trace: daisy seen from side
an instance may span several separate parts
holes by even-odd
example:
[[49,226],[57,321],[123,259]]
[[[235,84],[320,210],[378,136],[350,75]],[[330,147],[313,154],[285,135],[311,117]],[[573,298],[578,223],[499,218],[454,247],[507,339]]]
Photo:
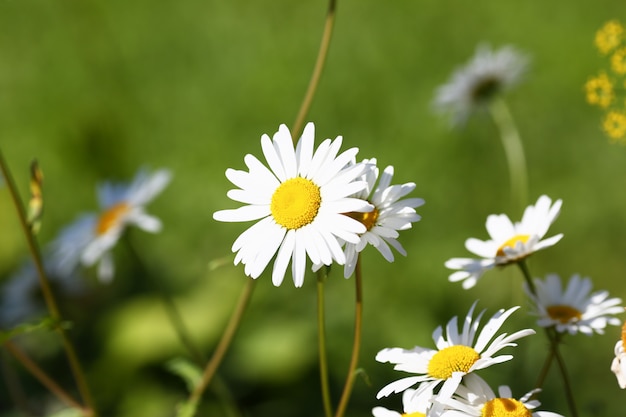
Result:
[[524,289],[535,305],[536,313],[539,317],[537,323],[540,327],[555,327],[556,332],[574,334],[579,332],[588,335],[595,333],[603,334],[606,325],[620,325],[622,321],[613,315],[624,312],[624,308],[620,306],[622,300],[618,298],[609,298],[609,291],[599,291],[591,293],[592,283],[589,278],[583,278],[575,273],[570,279],[565,289],[563,289],[561,278],[555,274],[548,274],[545,280],[534,278],[535,294],[529,289],[528,285],[524,282]]
[[531,329],[523,329],[510,335],[503,333],[493,338],[510,315],[520,307],[515,307],[505,310],[501,309],[492,316],[479,332],[480,322],[485,309],[474,319],[473,314],[476,305],[475,301],[464,320],[462,330],[458,329],[458,317],[454,317],[446,324],[445,337],[443,327],[439,326],[432,334],[436,349],[417,347],[412,349],[394,348],[383,349],[376,355],[376,360],[384,363],[388,362],[394,364],[393,369],[416,374],[390,383],[378,392],[377,398],[400,392],[418,383],[417,393],[421,393],[424,390],[433,390],[439,385],[453,391],[464,375],[513,359],[512,355],[496,355],[501,349],[518,345],[514,341],[536,333]]
[[171,174],[169,170],[161,169],[153,172],[145,170],[140,170],[129,184],[106,182],[100,185],[97,190],[100,209],[100,213],[91,213],[80,216],[76,221],[62,230],[58,238],[53,242],[55,267],[67,274],[71,273],[79,264],[87,267],[97,264],[97,275],[102,282],[111,282],[115,272],[115,267],[111,251],[128,227],[133,226],[151,233],[158,233],[162,228],[161,220],[145,212],[145,206],[161,193],[171,180]]
[[465,243],[466,249],[482,258],[452,258],[445,262],[445,266],[450,269],[459,270],[449,275],[449,280],[453,282],[463,281],[462,285],[464,289],[472,288],[482,276],[484,272],[497,266],[503,266],[521,261],[535,252],[555,245],[564,235],[558,234],[549,238],[543,239],[552,223],[556,220],[560,212],[562,201],[558,200],[553,203],[549,197],[542,195],[538,199],[535,205],[531,205],[526,208],[521,221],[513,223],[506,214],[492,215],[488,216],[486,223],[486,229],[490,236],[489,240],[484,241],[474,238],[467,239]]
[[249,171],[227,169],[226,176],[238,189],[231,190],[226,194],[230,198],[245,205],[236,209],[216,211],[213,216],[217,221],[230,222],[258,221],[236,238],[231,250],[236,253],[234,264],[244,264],[244,273],[253,278],[258,278],[273,258],[272,283],[277,286],[282,283],[290,261],[293,280],[296,287],[303,286],[307,256],[314,265],[345,264],[345,255],[340,245],[340,241],[357,244],[359,240],[359,235],[367,231],[364,225],[343,213],[372,211],[372,206],[366,201],[351,196],[366,188],[367,182],[358,180],[366,166],[353,163],[359,148],[353,148],[338,154],[342,141],[341,135],[334,140],[327,139],[314,151],[314,124],[308,122],[295,148],[289,128],[282,124],[272,138],[265,134],[261,137],[261,145],[268,168],[250,153],[244,159]]
[[614,348],[614,352],[615,356],[612,361],[611,366],[611,370],[615,375],[617,379],[619,385],[621,389],[626,389],[626,351],[625,347],[626,343],[626,322],[623,323],[621,334],[621,339],[617,341]]
[[452,125],[463,124],[472,112],[485,107],[494,97],[508,90],[520,82],[522,76],[526,73],[530,60],[511,46],[506,46],[494,51],[490,46],[482,44],[477,47],[476,53],[468,63],[454,72],[448,82],[437,89],[433,104],[436,111],[450,116]]

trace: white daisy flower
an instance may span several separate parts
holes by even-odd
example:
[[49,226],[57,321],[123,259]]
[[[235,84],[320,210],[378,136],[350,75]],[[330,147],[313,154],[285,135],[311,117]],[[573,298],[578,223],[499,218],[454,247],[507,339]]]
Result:
[[535,304],[539,318],[537,324],[542,327],[555,327],[558,332],[573,334],[580,332],[587,335],[591,335],[595,332],[600,334],[604,334],[604,328],[608,325],[620,325],[622,320],[610,316],[624,312],[624,308],[620,306],[622,300],[618,298],[608,298],[608,291],[598,291],[591,294],[592,284],[590,278],[581,278],[579,274],[574,274],[570,279],[565,290],[563,290],[560,277],[555,274],[548,274],[545,280],[533,279],[536,293],[534,295],[525,282],[524,289]]
[[425,390],[419,393],[414,389],[408,389],[403,392],[402,399],[404,413],[400,413],[380,406],[372,408],[372,413],[374,417],[425,417],[428,415],[432,417],[428,412],[430,408],[433,395],[432,390]]
[[562,201],[558,200],[553,204],[549,197],[542,195],[538,199],[535,205],[528,206],[525,210],[521,222],[512,223],[508,216],[504,214],[487,216],[486,227],[491,239],[486,241],[473,238],[466,239],[465,248],[484,259],[460,258],[452,258],[444,263],[447,268],[459,270],[448,277],[451,282],[463,281],[463,288],[468,289],[474,286],[485,271],[497,266],[502,266],[517,262],[529,256],[535,252],[555,245],[564,235],[559,234],[541,241],[551,225],[559,215]]
[[626,338],[626,324],[625,322],[622,328],[622,338],[615,345],[614,349],[615,357],[611,364],[611,370],[616,376],[619,385],[621,389],[626,389],[626,350],[624,346]]
[[372,207],[364,200],[348,197],[366,188],[367,182],[357,180],[365,169],[363,164],[353,164],[358,148],[352,148],[338,155],[342,140],[341,135],[334,140],[327,139],[314,151],[314,124],[308,123],[295,149],[291,135],[284,123],[271,139],[265,133],[260,140],[269,169],[250,153],[244,159],[249,171],[227,169],[226,177],[240,189],[232,189],[227,194],[232,200],[247,204],[237,209],[217,211],[213,216],[218,221],[231,222],[258,221],[239,236],[231,248],[236,254],[234,264],[243,263],[245,274],[254,278],[258,278],[276,254],[272,275],[273,284],[277,286],[282,283],[288,265],[291,260],[293,281],[296,287],[303,286],[307,255],[314,264],[330,265],[334,261],[343,266],[346,259],[338,240],[356,244],[360,239],[358,235],[366,232],[365,225],[341,213],[371,211]]
[[449,321],[444,332],[440,325],[432,335],[437,349],[418,347],[408,350],[400,348],[389,348],[381,350],[376,356],[376,360],[380,362],[389,362],[395,364],[394,369],[420,375],[403,378],[389,384],[379,391],[377,398],[400,392],[414,385],[419,384],[418,391],[433,389],[443,382],[446,387],[458,385],[462,376],[475,371],[512,359],[512,355],[493,356],[505,347],[516,346],[515,340],[536,333],[531,329],[524,329],[509,335],[504,333],[492,339],[505,321],[518,307],[514,307],[505,311],[501,309],[491,317],[477,336],[479,326],[484,310],[474,319],[472,315],[477,302],[475,302],[464,319],[462,331],[459,332],[456,315]]
[[127,227],[133,225],[147,232],[156,233],[160,231],[162,227],[161,221],[157,218],[146,213],[144,206],[154,199],[167,185],[171,179],[171,174],[168,170],[162,169],[152,173],[143,170],[138,173],[130,184],[122,184],[104,183],[98,189],[98,196],[101,212],[83,215],[75,222],[64,229],[54,243],[56,253],[55,257],[59,268],[67,273],[81,264],[85,266],[91,266],[98,263],[98,276],[102,282],[109,282],[114,274],[114,263],[110,252],[117,242]]
[[346,243],[344,250],[346,258],[344,273],[345,278],[350,277],[354,272],[359,253],[369,244],[375,247],[389,263],[394,261],[394,256],[389,246],[394,247],[401,255],[406,256],[406,252],[397,239],[399,235],[398,231],[410,229],[413,222],[418,222],[421,218],[414,209],[424,204],[424,200],[420,198],[401,199],[416,188],[414,183],[407,183],[400,185],[390,185],[394,172],[393,166],[386,167],[381,176],[377,188],[373,188],[379,176],[379,170],[376,164],[376,159],[364,159],[362,163],[369,167],[361,179],[367,183],[367,187],[353,197],[369,201],[375,208],[370,212],[359,212],[347,213],[347,215],[362,223],[367,228],[366,232],[360,235],[358,243]]
[[534,411],[541,403],[536,400],[529,399],[540,390],[536,389],[529,392],[518,400],[513,398],[511,389],[507,386],[499,386],[497,396],[485,381],[477,375],[473,374],[464,378],[463,384],[457,387],[455,391],[441,392],[436,400],[444,406],[446,410],[440,416],[445,417],[503,417],[507,416],[514,417],[564,417],[557,413],[542,411]]
[[450,114],[452,125],[463,124],[472,112],[485,106],[497,95],[509,89],[518,83],[528,68],[529,59],[510,46],[506,46],[496,51],[492,51],[488,45],[479,45],[474,56],[469,63],[455,71],[448,83],[438,88],[435,95],[434,107],[439,113]]

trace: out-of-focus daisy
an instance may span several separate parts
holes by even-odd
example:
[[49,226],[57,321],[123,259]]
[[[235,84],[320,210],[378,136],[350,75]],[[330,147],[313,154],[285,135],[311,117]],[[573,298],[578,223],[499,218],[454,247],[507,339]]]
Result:
[[415,184],[411,182],[400,185],[390,185],[395,169],[391,166],[386,167],[381,176],[377,188],[373,188],[379,177],[379,170],[376,164],[376,159],[365,159],[362,163],[370,167],[361,178],[367,183],[367,187],[353,197],[366,200],[375,207],[371,212],[355,212],[346,214],[362,223],[367,228],[366,232],[360,235],[358,243],[346,243],[345,250],[346,261],[344,272],[346,278],[350,277],[354,272],[359,253],[369,244],[375,247],[389,263],[394,261],[394,256],[389,246],[393,247],[405,257],[407,253],[397,239],[399,235],[398,231],[410,229],[413,223],[421,219],[414,209],[424,204],[424,200],[420,198],[401,199],[415,189]]
[[473,312],[477,302],[475,302],[464,319],[462,331],[458,331],[458,317],[454,317],[449,321],[444,332],[441,325],[434,331],[433,336],[437,349],[418,347],[408,350],[400,348],[389,348],[381,350],[376,356],[376,360],[380,362],[389,362],[395,364],[394,369],[419,375],[403,378],[389,384],[379,391],[377,398],[400,392],[416,384],[420,384],[418,388],[419,394],[424,390],[432,390],[443,382],[444,387],[457,386],[463,375],[512,359],[513,355],[505,355],[495,356],[503,348],[516,345],[515,340],[536,333],[531,328],[518,331],[510,335],[504,333],[493,339],[496,333],[507,319],[518,307],[514,307],[505,311],[501,309],[488,320],[479,334],[478,330],[484,310],[474,319]]
[[497,396],[485,381],[477,375],[473,374],[464,379],[463,384],[457,387],[454,393],[450,392],[441,392],[436,401],[442,404],[447,409],[440,416],[445,417],[503,417],[507,416],[514,417],[564,417],[557,413],[542,411],[534,411],[540,404],[538,400],[529,400],[538,390],[532,390],[518,400],[512,397],[512,390],[507,386],[499,386]]
[[612,315],[621,313],[625,310],[620,305],[622,300],[618,298],[608,298],[608,291],[598,291],[591,294],[592,284],[590,278],[582,278],[577,274],[573,275],[570,279],[565,290],[563,290],[560,277],[555,274],[548,274],[545,280],[534,279],[536,294],[532,293],[525,282],[525,290],[534,302],[539,316],[538,325],[542,327],[555,327],[558,332],[574,334],[578,332],[589,335],[596,333],[603,334],[607,325],[618,325],[622,322]]
[[349,197],[365,188],[367,183],[358,179],[365,169],[363,164],[353,164],[358,148],[352,148],[338,155],[342,140],[341,135],[334,140],[327,139],[314,151],[314,124],[308,123],[295,149],[291,135],[286,125],[281,125],[272,138],[265,134],[261,138],[262,149],[269,169],[250,153],[244,159],[249,171],[227,169],[226,177],[239,188],[231,190],[227,194],[232,200],[246,204],[238,209],[217,211],[213,216],[218,221],[231,222],[258,221],[239,236],[232,246],[232,251],[237,252],[234,262],[245,264],[245,274],[257,279],[276,254],[271,280],[277,286],[281,284],[290,260],[294,285],[299,288],[303,284],[307,257],[315,264],[329,265],[334,261],[341,265],[345,264],[345,256],[338,239],[355,244],[360,241],[359,235],[367,231],[365,225],[341,213],[371,211],[373,207],[363,200]]
[[625,347],[626,343],[626,321],[622,327],[621,339],[616,343],[614,348],[615,356],[611,364],[611,370],[616,376],[619,385],[621,389],[626,389],[626,351]]
[[525,210],[521,222],[513,223],[506,214],[488,216],[486,223],[486,228],[491,238],[485,242],[475,238],[466,239],[465,248],[484,259],[462,258],[452,258],[444,263],[447,268],[460,270],[449,275],[449,280],[453,282],[463,281],[463,288],[468,289],[474,286],[485,271],[496,266],[502,266],[517,262],[529,256],[535,252],[554,245],[562,238],[563,234],[559,234],[546,239],[541,240],[547,232],[549,227],[559,215],[562,201],[558,200],[553,204],[549,197],[542,195],[538,199],[535,205],[530,205]]
[[604,131],[611,140],[616,141],[624,141],[626,134],[626,113],[619,111],[612,110],[607,113],[604,119],[602,126]]
[[371,410],[374,417],[426,417],[428,415],[432,417],[432,415],[428,414],[433,396],[432,390],[424,390],[419,393],[413,389],[408,389],[403,392],[402,399],[404,412],[402,413],[396,412],[383,407],[376,407]]
[[610,20],[603,27],[596,32],[594,42],[599,51],[603,54],[606,55],[620,45],[623,40],[624,32],[623,26],[616,20]]
[[456,70],[447,84],[439,87],[436,92],[434,102],[435,109],[442,113],[450,114],[453,125],[463,123],[472,112],[485,106],[497,95],[506,91],[518,83],[527,69],[529,59],[510,46],[506,46],[498,50],[492,50],[488,45],[479,45],[473,58],[464,66]]
[[101,212],[86,214],[82,216],[74,223],[64,229],[54,243],[56,260],[59,268],[67,273],[75,268],[79,264],[86,266],[91,266],[98,263],[98,276],[102,282],[109,282],[114,275],[114,263],[110,252],[128,226],[135,226],[145,231],[153,233],[159,232],[162,227],[161,220],[145,212],[145,206],[157,196],[167,185],[171,179],[171,174],[168,170],[162,169],[152,173],[142,170],[138,173],[130,184],[116,184],[107,182],[100,185],[97,191]]
[[587,102],[592,105],[596,105],[602,108],[606,108],[614,101],[614,88],[613,84],[606,73],[602,72],[597,76],[589,79],[585,85]]
[[614,52],[610,59],[611,63],[611,69],[617,74],[622,75],[626,74],[626,47],[621,47]]

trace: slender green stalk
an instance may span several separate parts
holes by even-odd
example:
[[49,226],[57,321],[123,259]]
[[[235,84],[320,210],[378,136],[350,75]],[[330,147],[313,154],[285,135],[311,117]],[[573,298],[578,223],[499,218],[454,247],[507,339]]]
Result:
[[[46,305],[52,319],[58,323],[62,323],[62,318],[45,272],[39,247],[27,220],[24,207],[15,183],[3,155],[0,150],[0,169],[4,177],[14,205],[16,209],[22,230],[27,241],[27,244],[37,271],[39,282]],[[93,400],[82,369],[74,348],[62,326],[56,326],[56,331],[60,335],[63,347],[66,353],[72,373],[77,385],[82,398],[85,404],[85,416],[96,417],[97,413],[93,405]]]
[[356,375],[356,369],[358,364],[361,341],[362,319],[363,300],[362,299],[362,281],[361,260],[360,253],[357,259],[357,261],[355,272],[355,298],[356,296],[355,309],[354,334],[352,353],[350,364],[343,391],[337,410],[335,417],[342,417],[344,414],[351,395]]
[[[553,358],[556,358],[562,378],[564,391],[571,415],[571,417],[577,417],[578,415],[574,397],[569,378],[565,362],[560,352],[559,345],[561,340],[554,328],[546,328],[545,331],[547,337],[550,343],[550,349],[539,378],[539,387],[543,384]],[[536,297],[537,293],[529,270],[524,260],[522,260],[517,262],[518,265],[525,279],[529,286],[531,293]]]
[[330,393],[328,373],[328,367],[325,337],[325,320],[324,285],[326,277],[326,267],[322,267],[317,273],[317,310],[318,314],[317,318],[318,326],[318,339],[319,361],[321,388],[325,417],[332,417],[333,413],[332,408],[332,402]]
[[317,58],[309,84],[292,129],[292,137],[295,142],[300,137],[304,124],[307,115],[317,88],[326,60],[334,26],[336,7],[336,0],[330,0],[326,17],[325,25]]
[[198,404],[202,395],[212,379],[223,359],[238,327],[251,297],[254,287],[255,280],[249,278],[240,296],[235,309],[231,317],[211,358],[206,366],[200,382],[190,396],[188,400],[188,404]]
[[43,385],[52,393],[58,397],[63,402],[69,406],[83,411],[84,413],[88,413],[75,399],[64,390],[51,378],[31,359],[20,349],[10,341],[6,341],[4,344],[5,349],[17,360]]
[[518,131],[513,118],[504,100],[500,97],[495,97],[490,104],[489,109],[492,116],[500,132],[501,141],[504,149],[509,170],[512,201],[515,207],[520,209],[524,207],[527,201],[527,176],[526,163],[523,145]]

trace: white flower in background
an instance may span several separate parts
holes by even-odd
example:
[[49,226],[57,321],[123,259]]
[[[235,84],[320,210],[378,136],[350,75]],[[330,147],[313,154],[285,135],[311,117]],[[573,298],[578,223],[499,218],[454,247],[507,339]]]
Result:
[[622,331],[622,337],[615,345],[614,349],[615,357],[611,364],[611,370],[616,376],[619,385],[621,389],[626,389],[626,352],[624,347],[626,339],[626,323],[623,324]]
[[359,253],[369,244],[375,247],[389,263],[394,261],[394,256],[389,246],[393,247],[401,254],[406,256],[406,252],[397,239],[399,235],[398,231],[410,229],[413,222],[418,222],[421,218],[414,209],[424,204],[424,200],[420,198],[401,199],[415,189],[415,183],[407,183],[400,185],[390,185],[395,169],[391,166],[386,167],[380,178],[377,188],[374,187],[379,177],[379,170],[376,164],[376,159],[365,159],[362,163],[369,167],[361,179],[367,183],[367,187],[358,193],[354,197],[366,200],[375,207],[371,212],[359,212],[347,213],[347,215],[362,223],[367,229],[365,233],[359,235],[359,241],[355,243],[346,243],[345,250],[346,261],[344,272],[346,278],[350,277],[354,272]]
[[582,278],[577,274],[573,275],[564,290],[559,276],[555,274],[548,274],[545,280],[534,278],[534,282],[536,294],[533,294],[526,283],[524,285],[525,291],[534,302],[539,318],[537,324],[542,327],[555,327],[558,332],[573,334],[578,332],[588,335],[595,333],[604,334],[604,328],[608,325],[621,325],[621,320],[611,315],[624,312],[624,308],[620,306],[622,300],[618,298],[608,298],[608,291],[600,291],[591,293],[592,285],[590,278]]
[[530,205],[525,210],[521,222],[512,223],[508,216],[504,214],[487,216],[486,227],[491,239],[486,241],[473,238],[467,239],[465,243],[466,249],[484,259],[462,258],[452,258],[445,262],[446,268],[460,270],[448,276],[451,282],[463,281],[463,288],[468,289],[474,286],[485,271],[497,266],[502,266],[517,262],[529,256],[535,252],[555,245],[564,235],[559,234],[541,241],[551,225],[559,215],[562,201],[558,200],[553,204],[549,197],[542,195],[538,199],[535,205]]
[[413,389],[408,389],[403,392],[402,399],[404,413],[400,413],[395,411],[389,410],[383,407],[376,407],[371,410],[374,417],[425,417],[428,415],[432,417],[432,414],[428,414],[433,396],[432,390],[425,390],[420,393]]
[[156,233],[160,231],[162,227],[161,220],[145,212],[145,206],[157,196],[167,185],[171,179],[171,174],[168,170],[162,169],[151,173],[143,170],[138,173],[130,184],[122,184],[104,183],[98,187],[98,196],[101,212],[83,215],[75,222],[64,229],[54,243],[56,260],[59,268],[67,273],[80,264],[88,267],[98,263],[98,276],[102,282],[110,282],[114,275],[114,263],[110,252],[128,226],[135,226],[147,232]]
[[441,417],[557,417],[564,417],[557,413],[542,411],[533,411],[541,404],[538,400],[529,400],[539,389],[532,390],[518,400],[512,397],[512,390],[507,386],[500,386],[496,395],[486,382],[477,375],[473,374],[464,378],[463,384],[457,387],[455,391],[440,392],[435,402],[442,404],[446,410],[442,413]]
[[329,265],[334,261],[343,266],[346,258],[338,240],[356,244],[360,239],[358,235],[366,231],[365,225],[341,213],[371,211],[372,207],[364,200],[348,197],[366,188],[367,182],[357,180],[365,169],[364,164],[353,164],[358,148],[352,148],[338,155],[342,140],[341,135],[334,140],[327,139],[314,151],[314,124],[308,123],[295,149],[291,135],[284,123],[271,139],[265,133],[260,140],[269,169],[250,153],[244,159],[249,171],[227,169],[226,177],[239,188],[231,190],[227,194],[232,200],[246,204],[238,209],[217,211],[213,216],[217,221],[232,222],[258,221],[239,236],[231,248],[236,254],[234,264],[243,263],[245,274],[254,278],[258,278],[276,254],[272,274],[273,284],[277,286],[282,283],[288,265],[291,260],[293,282],[297,288],[303,285],[307,256],[315,264]]
[[394,369],[419,375],[403,378],[389,384],[379,391],[377,398],[400,392],[416,384],[420,384],[417,390],[419,394],[424,390],[432,390],[441,383],[446,387],[454,387],[458,385],[464,375],[512,359],[513,355],[505,355],[495,356],[503,348],[516,345],[515,340],[536,333],[531,329],[524,329],[507,336],[506,332],[493,339],[496,333],[507,319],[518,307],[514,307],[505,311],[501,309],[490,318],[477,336],[478,329],[484,310],[474,319],[472,315],[477,302],[475,302],[464,319],[462,331],[458,331],[458,319],[455,315],[448,323],[445,330],[445,338],[443,329],[440,325],[432,335],[437,349],[418,347],[408,350],[400,348],[389,348],[381,350],[376,356],[376,360],[380,362],[389,362],[395,364]]
[[463,124],[472,112],[485,106],[497,95],[506,91],[518,83],[527,69],[529,60],[526,56],[521,54],[511,46],[506,46],[493,52],[488,45],[479,45],[474,56],[469,63],[455,71],[448,82],[438,88],[435,95],[434,104],[435,109],[441,113],[450,114],[452,125]]

